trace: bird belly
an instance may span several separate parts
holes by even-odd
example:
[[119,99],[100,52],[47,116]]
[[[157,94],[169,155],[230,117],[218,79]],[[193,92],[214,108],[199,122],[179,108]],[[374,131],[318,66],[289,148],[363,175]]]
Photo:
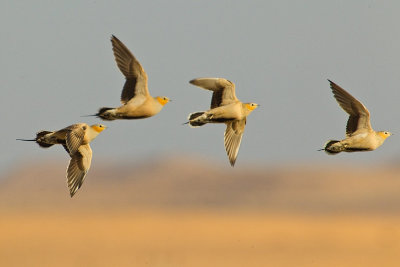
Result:
[[147,118],[155,115],[161,111],[162,107],[159,103],[151,103],[151,101],[146,101],[141,105],[137,106],[128,104],[121,107],[117,109],[117,113],[120,118],[127,119],[136,119]]
[[209,122],[220,123],[222,123],[234,120],[241,120],[243,117],[242,112],[241,114],[240,109],[235,108],[234,106],[228,105],[226,106],[218,107],[210,110],[206,112],[208,119],[209,117]]
[[361,134],[350,137],[341,141],[345,149],[345,151],[349,152],[360,151],[370,151],[376,149],[378,146],[376,142],[373,137],[369,134],[363,133],[365,134]]

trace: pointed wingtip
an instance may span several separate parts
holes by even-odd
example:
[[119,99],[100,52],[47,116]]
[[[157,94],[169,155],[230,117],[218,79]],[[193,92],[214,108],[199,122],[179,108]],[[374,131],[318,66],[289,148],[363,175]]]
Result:
[[74,198],[73,197],[77,191],[78,190],[72,190],[74,191],[70,191],[70,198]]
[[235,165],[236,159],[232,159],[234,160],[229,160],[230,162],[231,167],[234,167]]

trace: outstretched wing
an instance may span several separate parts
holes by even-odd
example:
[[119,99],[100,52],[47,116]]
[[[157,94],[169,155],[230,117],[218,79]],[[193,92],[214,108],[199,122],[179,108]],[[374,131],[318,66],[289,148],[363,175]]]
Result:
[[238,101],[238,100],[235,94],[235,84],[232,82],[223,78],[198,78],[190,81],[191,84],[198,86],[205,89],[213,91],[213,94],[211,102],[211,109]]
[[328,80],[333,93],[336,100],[343,110],[349,114],[349,117],[346,128],[346,135],[349,136],[353,135],[355,132],[359,132],[372,131],[372,128],[370,122],[370,114],[366,107],[359,101],[342,88],[333,82]]
[[70,196],[73,197],[76,192],[82,185],[84,181],[86,175],[90,167],[91,163],[92,155],[92,151],[88,143],[87,145],[83,145],[79,147],[78,151],[72,155],[67,170],[67,184],[70,191]]
[[126,79],[121,95],[121,103],[125,105],[128,101],[137,96],[148,96],[149,94],[147,84],[147,75],[143,68],[134,56],[124,44],[116,37],[113,34],[111,40],[112,43],[114,56],[118,67],[125,77]]
[[238,153],[240,145],[244,131],[246,123],[246,118],[243,119],[238,121],[234,121],[226,123],[227,127],[224,136],[224,142],[226,151],[231,165],[234,166]]

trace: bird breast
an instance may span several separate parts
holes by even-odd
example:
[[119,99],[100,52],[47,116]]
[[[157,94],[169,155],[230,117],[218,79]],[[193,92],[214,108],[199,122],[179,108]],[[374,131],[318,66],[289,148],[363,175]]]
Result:
[[346,139],[345,138],[345,143],[350,147],[360,149],[374,150],[377,148],[381,145],[382,145],[384,140],[374,132],[370,132],[372,133],[363,133],[352,136]]

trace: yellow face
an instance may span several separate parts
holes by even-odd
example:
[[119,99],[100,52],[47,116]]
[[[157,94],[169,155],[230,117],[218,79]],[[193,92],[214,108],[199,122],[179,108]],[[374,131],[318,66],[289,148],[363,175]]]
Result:
[[101,132],[107,128],[105,125],[99,124],[95,124],[90,127],[95,130],[95,131],[99,133]]
[[166,103],[170,102],[170,99],[167,97],[157,96],[156,98],[159,103],[164,106]]
[[392,135],[392,133],[387,131],[379,131],[378,134],[380,136],[384,139],[385,139],[390,136]]
[[247,109],[251,111],[252,111],[258,107],[259,105],[255,103],[247,103],[245,104]]

